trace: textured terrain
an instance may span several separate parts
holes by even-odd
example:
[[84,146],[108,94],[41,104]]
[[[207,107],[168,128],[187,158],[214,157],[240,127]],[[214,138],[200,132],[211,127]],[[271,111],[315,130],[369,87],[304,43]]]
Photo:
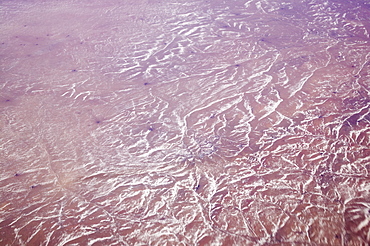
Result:
[[0,1],[0,168],[0,245],[254,245],[369,245],[370,235],[370,5],[366,0],[248,0],[209,1],[201,0],[112,0],[10,1]]

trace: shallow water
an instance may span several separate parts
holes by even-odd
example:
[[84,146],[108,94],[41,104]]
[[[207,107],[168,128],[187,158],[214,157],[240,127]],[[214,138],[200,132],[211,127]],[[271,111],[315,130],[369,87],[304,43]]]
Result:
[[0,1],[1,40],[0,132],[0,245],[366,245],[370,242],[370,43],[370,4],[364,0],[312,0],[308,1],[252,0],[209,1],[201,0],[110,0],[12,1]]

